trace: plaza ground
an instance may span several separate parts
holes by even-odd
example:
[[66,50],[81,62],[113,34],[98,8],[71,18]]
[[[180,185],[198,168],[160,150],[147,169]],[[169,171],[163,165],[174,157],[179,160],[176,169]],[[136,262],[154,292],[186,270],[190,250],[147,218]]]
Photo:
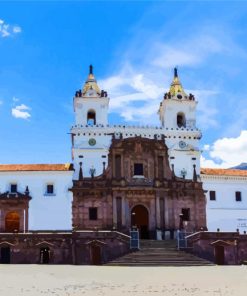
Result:
[[182,296],[225,295],[242,296],[246,295],[247,289],[247,266],[221,266],[199,267],[111,267],[97,266],[33,265],[0,265],[0,296],[24,296],[51,295],[55,296],[104,295],[112,296],[129,295],[139,296],[144,295]]

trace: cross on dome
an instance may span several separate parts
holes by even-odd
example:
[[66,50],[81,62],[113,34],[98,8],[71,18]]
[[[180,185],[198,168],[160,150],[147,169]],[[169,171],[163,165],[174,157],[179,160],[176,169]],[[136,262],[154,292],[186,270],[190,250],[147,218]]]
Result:
[[187,94],[186,94],[180,81],[178,75],[178,70],[176,66],[174,69],[174,77],[170,87],[169,93],[170,93],[172,97],[180,94],[180,95],[188,97],[187,96]]
[[82,90],[82,94],[84,95],[88,93],[89,90],[94,90],[98,96],[99,95],[101,94],[101,91],[98,85],[94,75],[93,72],[93,67],[91,64],[89,67],[89,74],[87,79]]

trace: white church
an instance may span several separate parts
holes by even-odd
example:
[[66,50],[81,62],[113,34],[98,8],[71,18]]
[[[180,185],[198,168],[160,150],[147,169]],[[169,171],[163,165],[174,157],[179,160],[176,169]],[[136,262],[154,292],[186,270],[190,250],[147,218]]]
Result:
[[[160,106],[157,106],[158,115],[160,120],[160,125],[156,127],[144,126],[108,125],[108,111],[110,100],[106,91],[100,89],[93,72],[94,67],[90,66],[88,77],[82,89],[76,91],[73,101],[75,117],[75,122],[70,131],[72,140],[72,164],[22,164],[0,165],[0,194],[7,192],[13,193],[18,192],[25,192],[27,185],[32,198],[29,204],[29,209],[23,213],[25,229],[34,230],[70,230],[72,226],[72,213],[71,208],[72,194],[69,190],[72,186],[72,180],[77,180],[79,176],[80,163],[83,168],[84,177],[99,176],[107,168],[109,148],[113,137],[118,138],[142,137],[152,139],[164,139],[165,143],[168,148],[169,163],[176,176],[186,179],[192,179],[195,172],[199,181],[203,183],[203,188],[206,194],[206,209],[207,227],[209,231],[234,231],[238,228],[241,233],[247,230],[247,171],[234,169],[222,169],[200,168],[201,151],[199,146],[202,134],[197,126],[196,113],[198,102],[194,96],[186,93],[178,77],[177,69],[174,69],[174,76],[170,88],[161,100]],[[0,209],[0,230],[5,218]]]

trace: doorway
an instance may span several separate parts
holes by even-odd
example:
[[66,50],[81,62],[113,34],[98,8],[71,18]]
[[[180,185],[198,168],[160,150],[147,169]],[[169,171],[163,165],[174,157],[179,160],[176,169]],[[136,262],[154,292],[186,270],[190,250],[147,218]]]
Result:
[[18,213],[16,212],[10,212],[6,214],[5,219],[5,231],[8,232],[19,232],[20,226],[20,217]]
[[40,251],[40,263],[43,264],[49,264],[50,260],[50,249],[47,247],[43,248],[41,248]]
[[92,245],[91,248],[91,264],[94,265],[101,265],[101,247],[97,245]]
[[131,226],[133,227],[137,227],[139,231],[140,239],[149,239],[149,216],[148,211],[145,206],[141,205],[137,205],[131,209]]
[[224,265],[225,263],[225,259],[224,246],[215,246],[215,263],[218,265]]
[[10,264],[10,247],[2,247],[1,250],[1,258],[0,262],[3,264]]

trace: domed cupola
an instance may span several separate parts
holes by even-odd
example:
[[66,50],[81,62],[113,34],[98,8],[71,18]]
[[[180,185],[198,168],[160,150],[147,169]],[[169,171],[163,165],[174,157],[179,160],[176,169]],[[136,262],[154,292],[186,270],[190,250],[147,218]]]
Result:
[[93,67],[91,64],[89,67],[89,74],[87,79],[82,90],[82,95],[85,96],[93,97],[98,96],[100,97],[101,93],[101,91],[98,85],[94,75],[93,72]]
[[174,68],[174,77],[169,90],[164,96],[164,99],[172,99],[181,100],[183,99],[188,100],[195,100],[194,96],[191,94],[187,95],[183,88],[178,76],[178,72],[177,68]]

